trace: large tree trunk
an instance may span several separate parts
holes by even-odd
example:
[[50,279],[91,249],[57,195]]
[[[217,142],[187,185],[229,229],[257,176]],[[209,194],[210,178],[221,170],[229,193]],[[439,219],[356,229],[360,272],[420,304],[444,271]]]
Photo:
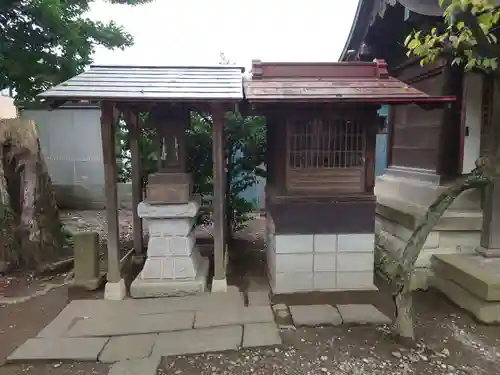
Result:
[[41,150],[35,125],[32,121],[18,119],[0,120],[0,147],[1,152],[0,185],[0,203],[5,220],[0,221],[0,232],[8,234],[8,245],[2,244],[0,248],[0,265],[15,267],[22,267],[39,268],[46,262],[54,261],[59,254],[65,241],[49,174]]
[[413,329],[412,308],[411,281],[416,261],[427,238],[432,229],[457,197],[464,191],[476,188],[483,188],[492,182],[492,178],[483,172],[482,168],[477,168],[474,172],[458,180],[437,198],[435,202],[429,207],[425,216],[413,232],[403,251],[394,276],[394,282],[396,286],[396,291],[394,296],[394,300],[396,308],[396,318],[394,328],[396,334],[406,341],[414,341],[415,338]]

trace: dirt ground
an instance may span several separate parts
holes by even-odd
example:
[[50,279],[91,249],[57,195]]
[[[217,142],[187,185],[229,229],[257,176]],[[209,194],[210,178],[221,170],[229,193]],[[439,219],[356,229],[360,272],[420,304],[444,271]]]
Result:
[[[416,350],[406,350],[392,340],[388,327],[353,327],[345,326],[281,331],[284,343],[281,348],[271,349],[264,348],[221,354],[209,354],[165,359],[157,374],[205,374],[209,375],[228,374],[329,374],[333,375],[390,374],[442,375],[463,374],[500,374],[500,327],[478,325],[468,315],[435,291],[415,293],[416,330],[419,346]],[[108,365],[93,363],[38,363],[22,365],[2,365],[9,354],[27,339],[33,337],[60,312],[71,299],[82,298],[102,298],[102,292],[83,294],[63,286],[23,303],[0,305],[0,375],[28,374],[33,375],[71,375],[88,374],[105,375],[109,369]],[[262,280],[263,254],[262,250],[263,218],[256,218],[247,230],[240,234],[234,245],[231,273],[235,283],[249,288],[245,275],[253,275],[252,280]],[[62,275],[49,279],[37,279],[26,274],[0,278],[0,295],[20,296],[41,289],[46,283],[56,283],[62,281]],[[79,214],[72,212],[67,215],[75,229],[80,230],[84,228],[104,232],[104,221],[94,214],[85,213],[84,218]],[[379,307],[387,314],[393,314],[390,296],[382,288]],[[130,239],[126,227],[129,214],[125,213],[122,220],[123,244]]]

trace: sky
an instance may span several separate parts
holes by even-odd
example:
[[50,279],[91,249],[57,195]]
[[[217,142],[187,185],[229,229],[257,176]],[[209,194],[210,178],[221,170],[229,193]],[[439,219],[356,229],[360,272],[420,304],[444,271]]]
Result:
[[260,59],[264,61],[337,61],[349,33],[357,5],[358,0],[161,0],[157,0],[150,4],[133,7],[129,6],[113,5],[99,1],[92,4],[91,11],[87,14],[92,19],[106,22],[113,20],[134,36],[135,44],[123,51],[117,50],[113,51],[98,47],[94,56],[94,63],[100,64],[165,65],[213,65],[219,62],[221,52],[234,63],[240,66],[250,67],[252,59]]

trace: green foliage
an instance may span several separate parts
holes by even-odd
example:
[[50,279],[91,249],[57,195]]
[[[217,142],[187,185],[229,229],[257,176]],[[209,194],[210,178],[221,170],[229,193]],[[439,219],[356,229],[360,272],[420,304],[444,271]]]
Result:
[[[8,88],[15,89],[17,100],[30,100],[38,93],[83,71],[85,67],[91,63],[91,58],[96,46],[100,45],[112,49],[129,47],[133,41],[132,36],[124,31],[122,27],[111,21],[106,24],[83,17],[94,0],[31,0],[27,1],[9,0],[0,0],[0,90]],[[149,2],[152,0],[110,0],[110,3],[135,5]]]
[[[420,57],[422,65],[434,62],[438,57],[443,56],[449,57],[454,65],[462,66],[466,70],[477,68],[488,72],[497,71],[499,54],[498,42],[495,33],[500,17],[500,10],[496,0],[452,0],[443,10],[443,24],[428,31],[415,31],[406,38],[405,45],[408,49],[408,56],[413,55]],[[439,0],[441,6],[444,7],[444,0]]]
[[[226,150],[226,156],[231,162],[228,167],[227,181],[233,182],[228,187],[229,195],[227,211],[229,216],[232,230],[237,231],[244,227],[249,218],[249,214],[255,209],[255,204],[242,197],[241,193],[256,183],[256,176],[265,176],[265,172],[259,167],[264,163],[266,138],[265,131],[265,118],[255,116],[243,117],[240,113],[227,112],[225,118]],[[207,202],[213,194],[212,123],[210,116],[192,112],[190,125],[186,131],[187,167],[193,178],[194,192],[202,197]],[[147,181],[147,176],[157,171],[157,163],[155,151],[155,131],[142,129],[140,139],[141,160],[143,171],[143,181]],[[118,133],[119,161],[119,180],[123,182],[130,180],[131,173],[129,140],[125,123],[120,123]],[[200,216],[201,221],[206,222],[210,221],[210,214]]]

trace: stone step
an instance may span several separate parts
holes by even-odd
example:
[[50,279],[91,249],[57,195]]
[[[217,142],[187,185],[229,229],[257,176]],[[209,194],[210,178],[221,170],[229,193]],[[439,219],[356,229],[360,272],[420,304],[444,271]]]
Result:
[[432,256],[431,265],[434,273],[444,279],[451,280],[477,298],[486,301],[500,301],[500,259],[496,258],[486,258],[480,255],[472,254],[436,254]]
[[500,302],[492,302],[479,298],[455,282],[440,275],[433,275],[429,280],[429,285],[437,289],[449,298],[453,302],[460,307],[470,312],[480,322],[488,324],[496,324],[500,323]]

